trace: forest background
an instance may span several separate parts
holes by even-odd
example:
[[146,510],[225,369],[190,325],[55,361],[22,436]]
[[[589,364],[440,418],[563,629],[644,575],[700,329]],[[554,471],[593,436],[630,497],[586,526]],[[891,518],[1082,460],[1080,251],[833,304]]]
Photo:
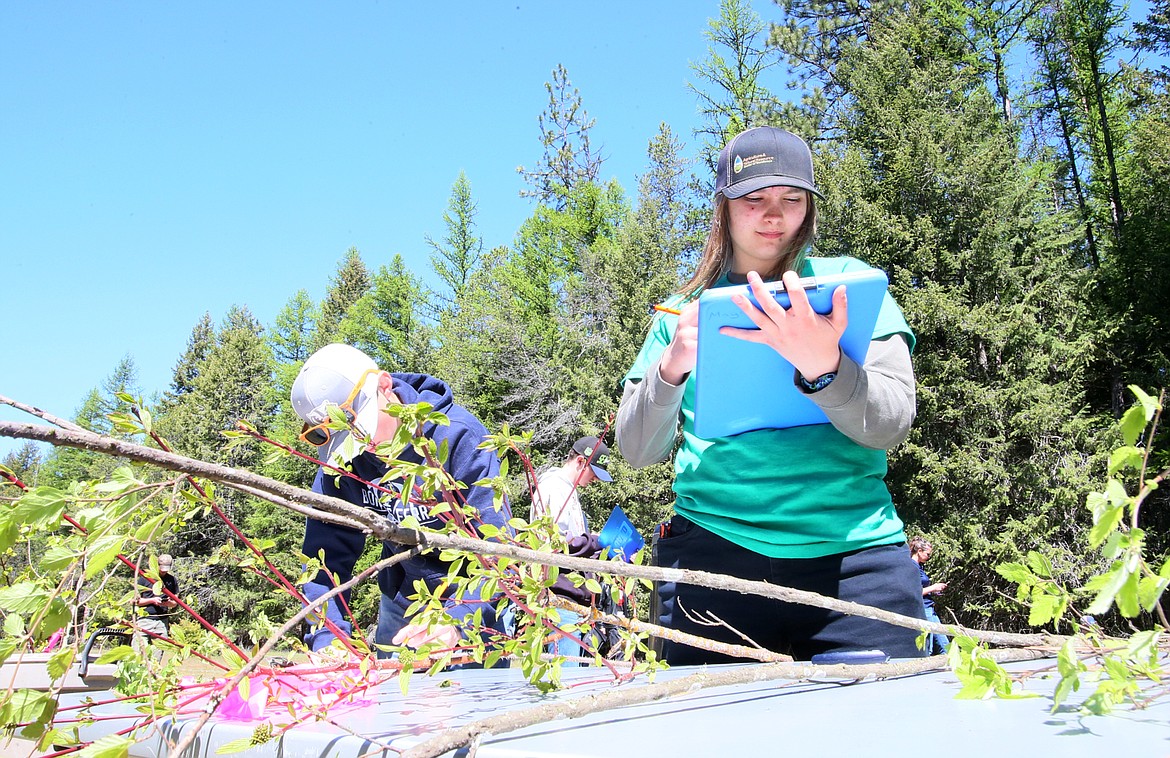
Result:
[[[709,219],[713,156],[726,137],[748,126],[774,123],[804,135],[813,147],[821,193],[818,255],[852,255],[884,270],[917,338],[918,419],[908,441],[891,452],[888,483],[908,530],[935,542],[931,575],[950,584],[937,603],[942,619],[989,629],[1023,629],[1028,616],[995,566],[1038,550],[1070,586],[1102,567],[1087,546],[1085,494],[1104,478],[1107,453],[1117,444],[1112,422],[1129,403],[1125,388],[1133,383],[1155,393],[1167,384],[1170,268],[1170,92],[1170,70],[1142,63],[1170,53],[1170,0],[1158,0],[1140,20],[1110,0],[1047,2],[782,2],[766,17],[741,0],[723,0],[707,33],[707,53],[693,68],[692,88],[704,122],[694,135],[678,135],[666,122],[648,140],[646,167],[632,189],[598,179],[605,158],[593,146],[596,126],[564,67],[553,70],[533,161],[521,169],[534,208],[508,246],[484,249],[471,182],[460,174],[442,216],[445,229],[429,239],[431,271],[411,271],[400,255],[377,261],[352,248],[341,258],[322,301],[295,291],[272,323],[262,325],[242,303],[215,324],[209,313],[196,323],[165,391],[138,387],[134,360],[127,356],[91,394],[73,420],[85,428],[119,437],[107,415],[124,409],[113,393],[146,394],[159,431],[177,452],[307,486],[314,468],[259,443],[226,447],[222,433],[243,421],[273,440],[295,446],[300,424],[286,401],[292,380],[307,355],[329,341],[349,341],[390,370],[427,372],[444,379],[488,427],[532,431],[534,464],[555,464],[582,433],[605,433],[620,396],[620,381],[646,335],[651,306],[673,291],[692,269]],[[228,529],[209,515],[154,547],[173,553],[185,598],[223,631],[256,639],[293,610],[288,599],[241,572]],[[671,511],[670,463],[633,471],[615,455],[614,482],[581,493],[594,529],[619,503],[646,535]],[[119,463],[78,449],[43,450],[30,442],[2,461],[30,486],[103,478]],[[218,495],[227,513],[250,535],[276,541],[269,553],[291,575],[298,573],[301,518],[225,490]],[[1151,557],[1167,554],[1167,495],[1158,491],[1145,509]],[[797,103],[765,88],[765,74],[783,69],[803,98]],[[354,608],[367,622],[376,607],[376,585],[356,594]],[[517,513],[528,510],[524,480],[517,475],[511,487]],[[13,581],[23,565],[3,564],[4,580]]]

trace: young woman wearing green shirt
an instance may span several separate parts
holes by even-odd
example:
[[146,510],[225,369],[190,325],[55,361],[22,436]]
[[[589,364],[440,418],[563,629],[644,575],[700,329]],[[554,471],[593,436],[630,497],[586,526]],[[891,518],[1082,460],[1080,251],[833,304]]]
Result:
[[[910,356],[915,339],[894,299],[886,294],[863,366],[842,353],[839,344],[849,310],[844,288],[835,291],[829,315],[815,314],[797,281],[801,277],[868,269],[858,259],[809,257],[817,221],[811,153],[801,138],[772,126],[743,131],[727,144],[719,155],[713,221],[696,274],[669,302],[680,314],[657,313],[639,356],[627,374],[616,426],[617,446],[635,468],[665,460],[674,447],[680,424],[683,440],[675,459],[675,516],[664,526],[657,547],[658,565],[722,573],[801,589],[923,618],[917,570],[906,558],[905,535],[885,483],[887,450],[905,439],[915,415],[915,382]],[[759,330],[724,328],[724,333],[772,347],[797,369],[793,376],[776,376],[776,382],[794,382],[826,415],[830,423],[752,431],[713,440],[694,434],[694,375],[698,334],[698,297],[705,288],[749,284],[763,312],[739,295],[733,299]],[[741,633],[763,647],[805,659],[821,653],[877,649],[892,657],[918,657],[917,631],[815,608],[683,584],[663,583],[658,587],[659,624],[730,643],[743,644]],[[725,656],[666,641],[663,656],[673,665],[728,661]],[[791,297],[791,309],[785,310],[768,297],[765,282],[783,280]],[[699,624],[696,616],[715,615],[731,628]]]

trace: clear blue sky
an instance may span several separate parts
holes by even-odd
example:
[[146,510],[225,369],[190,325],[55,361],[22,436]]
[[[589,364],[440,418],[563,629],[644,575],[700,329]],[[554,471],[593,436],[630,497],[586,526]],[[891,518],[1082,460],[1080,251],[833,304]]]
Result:
[[[63,3],[8,0],[0,5],[0,146],[0,238],[6,325],[0,360],[0,393],[68,419],[129,353],[147,395],[163,390],[195,324],[206,310],[217,324],[233,304],[245,304],[267,325],[298,288],[319,299],[345,250],[356,246],[373,270],[399,252],[417,274],[429,271],[426,234],[440,239],[452,183],[465,170],[480,210],[476,220],[487,247],[506,244],[532,209],[516,166],[534,166],[541,153],[537,119],[548,101],[544,86],[556,64],[563,64],[595,124],[592,143],[608,157],[601,174],[617,178],[632,195],[648,143],[664,120],[693,148],[697,101],[686,89],[691,63],[705,58],[707,20],[718,15],[718,0],[551,2],[349,2]],[[779,12],[766,0],[755,0],[761,16],[775,19]],[[0,419],[36,421],[3,406]],[[0,437],[0,456],[19,444]]]

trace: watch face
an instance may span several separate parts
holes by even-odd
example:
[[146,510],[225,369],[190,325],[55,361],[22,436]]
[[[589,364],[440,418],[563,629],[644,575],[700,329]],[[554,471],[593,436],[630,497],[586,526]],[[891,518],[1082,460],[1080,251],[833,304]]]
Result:
[[811,381],[806,380],[802,375],[798,375],[798,381],[800,386],[807,393],[812,393],[823,389],[829,385],[835,378],[837,372],[829,372],[818,377]]

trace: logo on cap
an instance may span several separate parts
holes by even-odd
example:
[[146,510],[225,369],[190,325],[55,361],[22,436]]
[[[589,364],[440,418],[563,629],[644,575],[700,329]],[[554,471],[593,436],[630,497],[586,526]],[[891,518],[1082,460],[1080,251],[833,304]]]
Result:
[[733,166],[733,171],[738,174],[743,168],[743,162],[742,158],[736,154]]

